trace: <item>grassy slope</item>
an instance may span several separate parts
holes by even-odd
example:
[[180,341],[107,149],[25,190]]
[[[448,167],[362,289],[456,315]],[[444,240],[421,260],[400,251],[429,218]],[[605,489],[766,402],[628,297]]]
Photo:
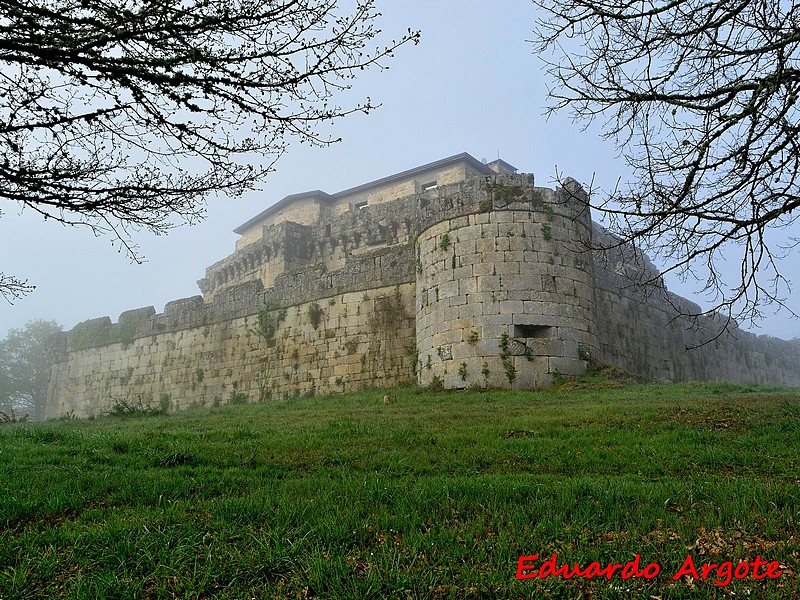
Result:
[[[507,598],[701,598],[708,597],[791,598],[798,583],[800,392],[715,384],[532,392],[420,393],[399,389],[397,404],[382,405],[382,392],[190,411],[176,415],[10,425],[0,427],[0,598],[56,597],[109,598],[305,598]],[[625,562],[637,554],[663,568],[655,579],[515,579],[518,556],[554,553],[564,562]],[[689,553],[698,562],[756,558],[781,561],[787,572],[777,580],[737,581],[724,588],[709,582],[670,579]]]

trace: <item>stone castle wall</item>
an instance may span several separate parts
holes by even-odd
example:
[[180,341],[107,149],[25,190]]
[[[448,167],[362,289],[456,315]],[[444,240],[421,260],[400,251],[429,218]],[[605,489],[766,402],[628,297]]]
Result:
[[686,347],[710,339],[717,324],[708,318],[695,323],[676,316],[680,307],[691,308],[691,303],[659,287],[646,296],[631,284],[631,271],[653,269],[625,259],[624,253],[592,253],[588,243],[606,234],[592,223],[582,191],[537,188],[528,174],[469,178],[424,192],[319,219],[312,225],[285,221],[264,226],[262,236],[211,267],[199,283],[205,295],[169,303],[159,315],[152,307],[124,312],[115,324],[107,317],[84,322],[65,334],[54,348],[47,417],[71,414],[84,417],[105,413],[121,402],[177,409],[189,406],[263,401],[305,394],[318,394],[413,382],[459,388],[471,386],[531,389],[550,384],[555,376],[583,374],[590,360],[614,364],[627,370],[664,380],[719,379],[800,385],[800,348],[798,344],[737,331],[689,352]]
[[476,385],[494,387],[514,385],[532,389],[551,383],[553,373],[580,374],[587,366],[581,355],[590,356],[596,345],[594,326],[593,264],[585,250],[590,239],[590,221],[586,204],[548,189],[532,187],[531,182],[519,178],[471,195],[479,204],[464,203],[461,217],[453,215],[453,209],[437,206],[430,212],[447,216],[424,229],[418,236],[417,307],[417,347],[422,365],[419,382],[426,385],[438,378],[448,389]]
[[400,199],[328,217],[314,225],[285,222],[263,226],[262,237],[208,268],[205,277],[198,282],[206,300],[213,300],[217,293],[259,279],[266,288],[271,287],[279,275],[304,267],[318,266],[331,273],[339,271],[363,255],[389,247],[393,249],[384,266],[392,268],[391,262],[402,260],[402,245],[412,242],[415,234],[414,220],[416,212],[412,203]]
[[596,320],[599,343],[597,358],[600,363],[620,365],[629,371],[664,381],[712,380],[800,386],[800,345],[797,340],[786,341],[768,336],[757,336],[733,326],[724,331],[725,321],[706,318],[697,320],[677,317],[679,307],[685,312],[696,312],[699,308],[685,299],[664,290],[652,290],[646,295],[632,285],[630,279],[602,270],[595,291],[597,311]]
[[[107,318],[84,322],[63,337],[52,371],[46,416],[71,414],[82,418],[105,413],[122,401],[135,406],[158,407],[175,410],[193,406],[213,406],[235,402],[259,402],[299,395],[350,391],[370,386],[390,386],[413,380],[414,350],[413,283],[405,282],[412,268],[383,267],[385,253],[378,253],[351,263],[346,270],[327,276],[321,268],[310,268],[277,279],[275,287],[265,291],[259,281],[219,293],[212,304],[205,304],[200,296],[168,304],[163,314],[154,314],[153,308],[136,310],[138,319],[122,316],[116,325]],[[135,325],[134,333],[126,335],[124,324]],[[305,297],[310,301],[297,303],[296,297]],[[405,254],[413,260],[411,248]]]

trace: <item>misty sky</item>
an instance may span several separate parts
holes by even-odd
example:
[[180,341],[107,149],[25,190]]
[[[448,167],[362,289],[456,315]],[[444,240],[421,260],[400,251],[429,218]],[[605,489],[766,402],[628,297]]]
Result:
[[[95,238],[88,229],[64,228],[7,203],[0,206],[0,259],[4,273],[28,279],[37,289],[11,306],[0,300],[0,336],[34,318],[54,319],[68,329],[85,319],[108,315],[115,321],[121,311],[153,304],[159,313],[167,301],[200,294],[196,281],[204,276],[205,268],[232,253],[237,236],[231,230],[288,194],[319,188],[331,193],[461,152],[468,152],[480,160],[500,158],[535,176],[537,185],[551,185],[556,168],[584,183],[592,179],[605,187],[629,176],[612,143],[600,139],[596,130],[583,131],[565,115],[545,120],[546,88],[542,67],[530,42],[537,11],[524,0],[460,0],[434,1],[409,0],[385,3],[380,25],[387,37],[400,36],[407,28],[422,29],[421,45],[402,47],[395,57],[384,62],[390,69],[361,74],[348,98],[353,102],[368,96],[383,106],[369,115],[354,115],[338,122],[331,132],[343,142],[321,150],[294,143],[259,191],[253,191],[238,199],[210,197],[207,219],[197,226],[176,228],[166,237],[140,232],[133,237],[148,262],[134,265],[105,238]],[[800,323],[784,312],[766,319],[756,331],[788,339],[800,336]],[[695,289],[667,280],[670,289],[703,304]],[[800,282],[800,267],[781,265],[788,278]],[[800,305],[790,297],[788,305],[800,312]]]

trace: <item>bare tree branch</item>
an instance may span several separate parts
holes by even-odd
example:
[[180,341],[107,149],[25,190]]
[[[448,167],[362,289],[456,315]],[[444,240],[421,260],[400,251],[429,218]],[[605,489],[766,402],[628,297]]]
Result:
[[0,296],[10,304],[13,304],[14,300],[18,299],[33,290],[36,286],[28,285],[26,280],[21,280],[12,276],[5,275],[3,272],[0,272]]
[[[632,2],[628,0],[573,0],[554,2],[533,0],[548,15],[537,23],[538,50],[551,53],[546,68],[552,80],[550,112],[566,110],[585,124],[601,117],[605,136],[616,143],[635,177],[625,186],[595,194],[595,207],[609,216],[611,228],[620,241],[637,245],[666,266],[663,272],[696,278],[714,306],[708,311],[751,321],[759,319],[765,306],[785,306],[790,283],[782,276],[778,265],[798,246],[797,237],[778,243],[776,233],[794,226],[800,213],[800,5],[795,2],[764,0],[680,0]],[[738,257],[739,268],[734,282],[724,273],[723,263]]]
[[[142,228],[161,234],[180,223],[192,223],[204,216],[204,200],[210,193],[242,194],[269,173],[291,139],[322,146],[338,141],[318,134],[318,126],[355,112],[368,112],[376,106],[369,100],[343,109],[332,102],[362,70],[381,65],[399,46],[419,40],[419,33],[410,30],[385,47],[368,47],[377,34],[375,0],[191,0],[178,3],[168,0],[101,1],[97,0],[0,0],[0,200],[11,201],[64,225],[81,225],[116,238],[133,259],[139,259],[128,234]],[[7,277],[6,296],[17,297],[28,288]]]

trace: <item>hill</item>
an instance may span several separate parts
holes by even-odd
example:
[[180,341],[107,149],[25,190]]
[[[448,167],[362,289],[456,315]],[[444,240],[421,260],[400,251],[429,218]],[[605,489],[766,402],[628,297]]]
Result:
[[[390,390],[397,402],[383,404],[384,391],[190,410],[173,416],[118,406],[118,414],[87,421],[64,420],[37,424],[6,424],[0,428],[0,598],[643,598],[793,598],[798,567],[800,391],[726,384],[630,385],[535,392],[430,392],[411,389]],[[556,565],[594,569],[569,578],[540,572],[555,553]],[[624,578],[624,565],[639,555],[640,577]]]

